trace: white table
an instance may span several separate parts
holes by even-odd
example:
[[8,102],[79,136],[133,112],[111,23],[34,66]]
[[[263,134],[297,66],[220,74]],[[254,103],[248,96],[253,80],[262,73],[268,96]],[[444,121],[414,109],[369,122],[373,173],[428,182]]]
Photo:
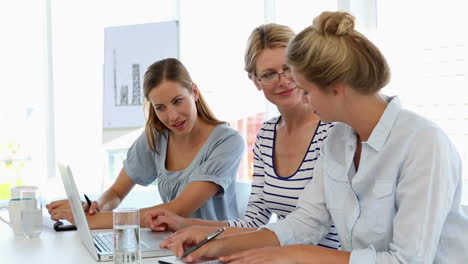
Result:
[[[24,264],[39,263],[57,263],[76,264],[99,263],[114,263],[112,262],[96,262],[81,242],[76,231],[56,232],[50,227],[44,227],[40,237],[37,238],[27,239],[22,236],[16,236],[8,225],[0,220],[0,263]],[[157,263],[157,258],[151,258],[149,259],[142,259],[142,263]],[[0,209],[0,216],[3,217],[9,215],[6,209]]]

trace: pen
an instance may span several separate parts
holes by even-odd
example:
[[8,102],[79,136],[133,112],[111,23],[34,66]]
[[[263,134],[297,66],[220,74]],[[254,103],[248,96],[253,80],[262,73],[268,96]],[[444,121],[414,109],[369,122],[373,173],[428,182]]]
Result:
[[211,240],[215,238],[224,231],[225,231],[226,227],[223,227],[221,228],[215,232],[209,235],[203,240],[199,243],[192,247],[186,251],[184,253],[180,258],[181,259],[185,258],[187,256],[191,253],[205,244]]
[[91,201],[85,193],[84,196],[89,207],[91,206]]

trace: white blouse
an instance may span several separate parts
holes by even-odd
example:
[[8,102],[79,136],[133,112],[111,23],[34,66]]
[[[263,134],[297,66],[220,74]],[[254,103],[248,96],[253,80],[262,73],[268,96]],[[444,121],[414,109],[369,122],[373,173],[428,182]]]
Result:
[[368,141],[362,143],[361,161],[357,173],[354,167],[353,159],[356,148],[356,133],[350,126],[337,122],[328,137],[315,168],[314,183],[307,186],[299,200],[296,211],[287,216],[285,220],[264,226],[276,234],[282,245],[304,243],[316,243],[328,233],[330,221],[334,222],[343,250],[351,251],[351,263],[468,263],[468,216],[461,209],[461,191],[462,181],[461,160],[455,148],[443,131],[432,122],[401,108],[398,98],[392,98]]

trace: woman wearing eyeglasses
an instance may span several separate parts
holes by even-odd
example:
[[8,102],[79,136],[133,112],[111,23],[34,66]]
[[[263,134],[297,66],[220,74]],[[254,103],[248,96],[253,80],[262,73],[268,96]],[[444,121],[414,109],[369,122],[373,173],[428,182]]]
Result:
[[[283,219],[295,209],[298,199],[304,188],[309,182],[314,181],[313,172],[320,148],[334,124],[321,122],[319,118],[307,102],[301,90],[297,88],[290,69],[286,64],[286,47],[288,43],[294,36],[294,32],[288,27],[276,24],[261,25],[253,31],[248,41],[248,45],[245,56],[245,69],[258,90],[263,92],[266,99],[277,107],[281,115],[265,122],[258,133],[253,151],[254,157],[254,170],[251,195],[244,218],[227,221],[210,221],[199,219],[182,218],[168,211],[162,210],[152,210],[147,214],[146,225],[157,231],[167,230],[176,231],[189,226],[199,225],[204,227],[193,227],[208,234],[221,226],[230,226],[222,235],[254,231],[259,227],[268,223],[273,213],[277,215],[279,220]],[[318,244],[324,247],[334,249],[339,249],[338,237],[332,224],[327,236]]]
[[[287,57],[298,85],[308,94],[310,104],[324,120],[337,122],[323,147],[314,172],[315,181],[306,187],[295,211],[287,216],[284,220],[269,224],[257,231],[214,240],[190,254],[183,260],[192,261],[201,257],[210,258],[228,255],[243,250],[248,250],[219,259],[232,264],[245,263],[334,263],[384,264],[395,263],[468,263],[468,217],[461,207],[462,187],[461,161],[456,149],[442,129],[432,122],[402,107],[397,97],[384,96],[379,92],[390,80],[390,71],[385,59],[377,47],[364,36],[354,29],[354,17],[345,12],[324,12],[314,20],[313,24],[297,35],[288,46]],[[204,237],[203,233],[192,230],[180,234],[166,245],[180,255],[183,248]],[[326,235],[331,219],[335,223],[343,250],[330,250],[309,244],[316,244]]]

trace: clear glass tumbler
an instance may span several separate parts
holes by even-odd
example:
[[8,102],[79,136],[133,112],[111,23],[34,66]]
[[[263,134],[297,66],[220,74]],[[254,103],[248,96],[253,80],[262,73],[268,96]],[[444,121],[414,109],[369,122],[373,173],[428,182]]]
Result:
[[34,188],[35,189],[25,189],[20,191],[20,199],[24,201],[25,203],[24,207],[21,212],[21,225],[24,236],[27,238],[39,237],[42,231],[43,226],[42,211],[42,205],[40,193],[38,189]]
[[22,224],[22,230],[26,238],[30,238],[39,237],[42,231],[43,224],[42,223],[42,210],[24,210],[21,212]]
[[133,208],[118,208],[113,210],[113,222],[114,244],[114,263],[121,264],[133,264],[140,263],[141,259],[140,224],[139,209]]

